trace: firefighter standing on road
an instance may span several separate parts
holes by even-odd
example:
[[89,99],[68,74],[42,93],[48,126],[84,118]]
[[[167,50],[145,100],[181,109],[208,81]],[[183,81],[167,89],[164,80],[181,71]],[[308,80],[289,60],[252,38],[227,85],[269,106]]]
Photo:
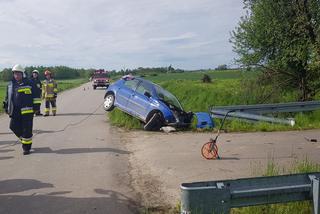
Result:
[[54,115],[55,117],[57,108],[56,105],[57,91],[58,93],[57,85],[55,81],[52,77],[52,73],[48,70],[46,70],[44,74],[45,74],[46,80],[44,80],[42,87],[42,98],[45,99],[45,115],[43,116],[49,116],[50,109],[50,105],[51,103],[53,117]]
[[25,76],[24,69],[21,65],[15,65],[12,69],[13,75],[13,79],[9,83],[7,87],[6,98],[4,102],[4,108],[6,112],[11,118],[10,124],[10,128],[19,139],[21,141],[24,155],[30,154],[32,144],[32,140],[33,116],[33,100],[32,87],[28,79],[23,76]]
[[33,101],[33,107],[35,115],[42,115],[40,110],[41,102],[42,88],[42,84],[40,80],[39,79],[39,72],[38,70],[34,70],[32,73],[32,78],[31,76],[30,81],[32,85],[33,93],[34,96]]

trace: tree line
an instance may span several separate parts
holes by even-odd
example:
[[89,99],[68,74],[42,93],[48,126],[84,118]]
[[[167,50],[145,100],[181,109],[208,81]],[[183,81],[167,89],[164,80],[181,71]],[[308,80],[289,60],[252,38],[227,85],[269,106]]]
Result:
[[[39,72],[40,78],[43,79],[45,70],[48,70],[52,72],[55,79],[68,79],[85,78],[89,78],[92,74],[94,71],[94,69],[85,69],[81,68],[81,69],[66,67],[68,66],[53,66],[49,67],[39,66],[30,66],[25,68],[26,73],[28,77],[31,77],[31,74],[33,70],[38,70]],[[7,81],[11,80],[12,78],[12,69],[10,68],[4,68],[0,73],[0,80]]]

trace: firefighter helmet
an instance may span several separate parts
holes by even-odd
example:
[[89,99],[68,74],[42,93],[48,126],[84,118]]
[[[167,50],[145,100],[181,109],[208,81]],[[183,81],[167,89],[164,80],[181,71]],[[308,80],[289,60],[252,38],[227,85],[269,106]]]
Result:
[[50,75],[51,75],[51,72],[48,70],[47,69],[44,73],[45,76]]
[[33,70],[32,73],[37,73],[39,76],[39,71],[37,70]]
[[13,66],[12,71],[12,72],[16,71],[24,73],[25,69],[19,64],[17,64]]

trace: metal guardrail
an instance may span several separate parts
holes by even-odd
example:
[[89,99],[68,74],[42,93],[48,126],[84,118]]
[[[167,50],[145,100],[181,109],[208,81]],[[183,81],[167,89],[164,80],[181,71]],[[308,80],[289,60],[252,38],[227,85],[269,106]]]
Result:
[[319,182],[320,176],[320,172],[309,173],[290,175],[266,177],[249,178],[232,180],[214,181],[190,183],[185,183],[181,184],[181,214],[225,214],[230,213],[231,208],[235,208],[258,205],[291,202],[309,200],[313,201],[313,210],[314,214],[320,214],[320,204],[319,197],[320,187]]
[[304,102],[294,102],[286,103],[268,104],[248,105],[223,106],[215,106],[210,108],[210,112],[212,110],[216,110],[220,109],[225,110],[234,110],[242,112],[254,113],[261,114],[269,113],[284,112],[294,112],[311,111],[315,110],[320,109],[320,101],[308,101]]
[[252,114],[241,112],[235,112],[227,113],[231,110],[213,109],[215,110],[211,110],[211,117],[214,118],[218,118],[222,119],[228,114],[226,118],[227,119],[234,119],[245,120],[251,122],[256,122],[263,121],[271,123],[278,123],[285,124],[293,126],[295,125],[295,122],[293,118],[291,119],[283,119],[272,117],[264,116],[260,115]]

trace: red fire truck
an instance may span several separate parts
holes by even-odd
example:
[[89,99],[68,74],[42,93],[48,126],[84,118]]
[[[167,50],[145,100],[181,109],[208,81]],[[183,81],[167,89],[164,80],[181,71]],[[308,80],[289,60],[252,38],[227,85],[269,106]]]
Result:
[[93,87],[94,91],[97,87],[104,87],[108,88],[109,84],[110,84],[110,80],[108,76],[108,72],[103,69],[98,69],[100,70],[95,70],[92,77]]

